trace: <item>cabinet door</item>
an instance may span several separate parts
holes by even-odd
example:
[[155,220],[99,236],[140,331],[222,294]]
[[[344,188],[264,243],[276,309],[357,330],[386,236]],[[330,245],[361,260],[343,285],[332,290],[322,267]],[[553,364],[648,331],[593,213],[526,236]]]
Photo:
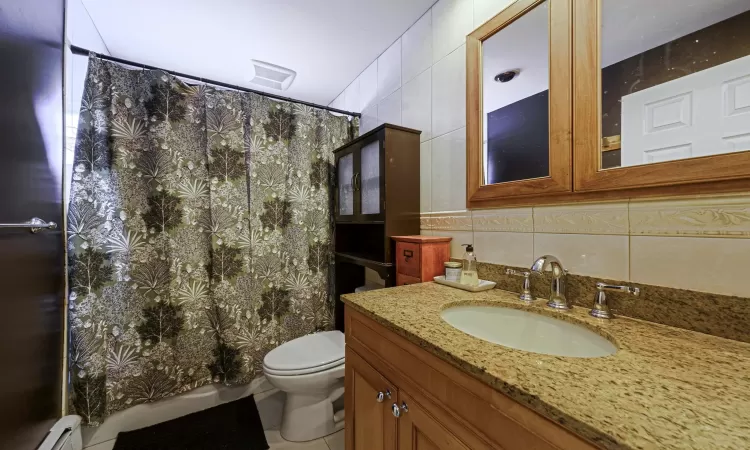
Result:
[[404,392],[400,392],[399,397],[400,403],[392,405],[392,409],[399,408],[398,443],[399,450],[470,450],[467,446],[429,414],[415,401]]
[[360,198],[360,208],[361,220],[367,221],[376,220],[382,220],[383,216],[383,189],[384,185],[383,168],[383,162],[382,141],[377,137],[375,141],[363,145],[359,151],[359,174],[355,176],[355,189]]
[[347,450],[396,450],[396,433],[397,421],[391,410],[391,406],[398,397],[395,387],[377,371],[354,352],[346,348],[346,384],[345,395],[346,425],[345,438]]
[[354,219],[355,213],[355,191],[354,178],[355,172],[354,149],[336,155],[336,221],[350,221]]

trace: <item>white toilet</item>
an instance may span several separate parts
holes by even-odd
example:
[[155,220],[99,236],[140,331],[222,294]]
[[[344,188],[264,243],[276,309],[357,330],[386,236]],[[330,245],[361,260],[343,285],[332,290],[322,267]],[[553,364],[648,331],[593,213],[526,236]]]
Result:
[[344,422],[343,410],[334,413],[333,403],[344,395],[344,381],[345,345],[344,334],[339,331],[329,331],[304,336],[283,344],[267,354],[264,359],[263,369],[267,380],[275,387],[286,393],[280,433],[285,440],[297,442],[313,440],[333,433],[343,428]]

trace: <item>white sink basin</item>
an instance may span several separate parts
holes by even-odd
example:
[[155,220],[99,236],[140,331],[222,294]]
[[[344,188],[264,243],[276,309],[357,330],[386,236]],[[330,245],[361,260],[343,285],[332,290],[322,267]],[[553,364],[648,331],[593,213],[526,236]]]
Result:
[[617,351],[616,346],[605,338],[584,327],[553,318],[516,309],[492,306],[454,306],[442,311],[441,316],[448,324],[468,334],[486,341],[516,349],[531,352],[551,355],[588,358],[601,357],[613,354]]

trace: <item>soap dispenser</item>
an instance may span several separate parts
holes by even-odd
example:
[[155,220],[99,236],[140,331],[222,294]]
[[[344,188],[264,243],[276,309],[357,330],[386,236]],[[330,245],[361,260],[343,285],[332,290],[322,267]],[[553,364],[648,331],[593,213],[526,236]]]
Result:
[[477,259],[472,245],[468,244],[461,245],[467,248],[463,256],[462,263],[462,269],[460,283],[470,286],[479,286],[479,280],[477,272]]

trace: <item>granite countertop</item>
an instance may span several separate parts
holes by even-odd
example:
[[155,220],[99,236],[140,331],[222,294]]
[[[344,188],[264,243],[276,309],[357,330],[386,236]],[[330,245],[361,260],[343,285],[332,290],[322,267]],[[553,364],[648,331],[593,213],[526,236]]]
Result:
[[[557,312],[544,307],[545,300],[537,300],[529,307],[517,300],[517,294],[496,289],[478,293],[471,293],[440,285],[433,282],[341,296],[345,303],[469,374],[585,438],[607,449],[750,449],[750,344],[624,317],[608,321],[589,317],[587,309],[577,307],[568,312]],[[571,358],[525,352],[480,340],[452,327],[441,319],[440,313],[444,308],[462,304],[497,305],[535,312],[581,324],[614,342],[619,350],[613,355],[600,358]]]

